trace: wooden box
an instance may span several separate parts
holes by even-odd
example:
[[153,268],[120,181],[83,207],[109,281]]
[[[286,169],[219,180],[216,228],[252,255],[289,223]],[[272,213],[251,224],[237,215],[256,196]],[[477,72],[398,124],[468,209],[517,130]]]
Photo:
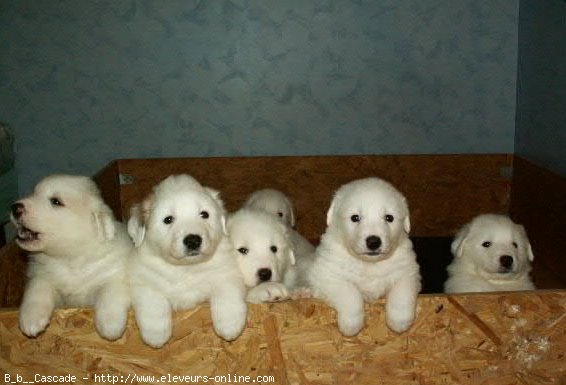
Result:
[[[4,382],[47,380],[46,376],[74,375],[76,384],[109,383],[188,383],[201,376],[197,383],[224,383],[260,381],[284,384],[566,384],[566,290],[566,267],[561,260],[566,241],[561,232],[566,216],[564,201],[566,183],[563,178],[513,155],[496,155],[417,155],[148,159],[114,161],[95,176],[105,198],[120,219],[125,217],[131,204],[141,200],[157,182],[172,173],[190,173],[204,184],[220,190],[229,210],[237,209],[249,193],[260,188],[270,187],[282,190],[294,201],[297,218],[297,230],[316,243],[324,229],[326,213],[334,190],[350,180],[373,175],[389,180],[407,196],[411,212],[413,235],[422,238],[450,237],[462,225],[478,214],[487,212],[506,213],[526,226],[536,256],[533,275],[538,288],[547,289],[530,292],[451,295],[423,294],[419,296],[417,320],[408,332],[398,335],[385,326],[383,301],[366,306],[366,326],[357,337],[342,337],[336,328],[334,311],[321,302],[308,299],[249,306],[248,326],[235,342],[225,342],[213,333],[207,305],[175,314],[173,339],[161,349],[152,349],[141,342],[132,315],[125,335],[116,342],[105,341],[95,333],[90,309],[61,309],[56,311],[46,332],[35,338],[26,338],[18,329],[16,308],[21,298],[24,281],[25,255],[12,243],[0,251],[0,373]],[[441,268],[443,255],[427,255],[424,264]]]

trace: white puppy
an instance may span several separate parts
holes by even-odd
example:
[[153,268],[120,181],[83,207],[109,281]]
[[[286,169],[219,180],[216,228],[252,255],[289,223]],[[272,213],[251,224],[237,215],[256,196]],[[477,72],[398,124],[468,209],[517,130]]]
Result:
[[524,227],[515,223],[505,215],[485,214],[475,218],[458,232],[451,246],[451,250],[454,257],[453,262],[447,268],[449,277],[445,284],[445,291],[449,293],[469,292],[533,290],[534,286],[529,277],[531,267],[530,263],[535,259]]
[[132,243],[124,227],[116,221],[109,207],[104,203],[94,182],[87,177],[64,175],[53,175],[42,180],[35,188],[33,194],[15,203],[12,207],[12,220],[18,229],[17,240],[18,245],[31,253],[28,269],[28,280],[19,314],[20,329],[28,336],[35,336],[44,330],[48,324],[54,308],[60,306],[95,306],[95,326],[102,337],[112,340],[120,337],[125,330],[129,305],[129,299],[125,273],[126,259],[132,248]]
[[251,208],[265,211],[276,216],[285,224],[290,227],[295,227],[295,217],[292,203],[288,197],[283,193],[274,189],[261,189],[263,190],[258,190],[251,194],[243,205],[244,208]]
[[[242,207],[259,210],[262,210],[273,215],[283,223],[287,225],[289,229],[288,233],[290,238],[297,263],[295,270],[296,276],[292,288],[299,287],[307,286],[305,274],[312,262],[315,250],[314,246],[293,228],[295,225],[295,216],[293,206],[289,198],[283,193],[277,190],[271,189],[263,189],[254,192],[248,198]],[[288,284],[286,288],[291,288]]]
[[241,333],[245,325],[247,309],[243,280],[237,266],[235,253],[226,235],[225,214],[218,192],[201,185],[193,178],[187,175],[170,176],[153,188],[153,193],[139,206],[134,206],[127,226],[136,246],[130,260],[130,279],[135,316],[143,341],[153,347],[160,347],[169,340],[172,330],[172,310],[193,308],[201,302],[209,301],[213,325],[217,334],[227,340],[233,340]]
[[386,296],[386,322],[391,329],[397,332],[402,332],[408,329],[414,320],[416,307],[416,298],[420,288],[420,279],[419,268],[408,234],[410,230],[409,210],[404,196],[390,184],[378,178],[367,178],[350,182],[337,190],[327,214],[327,228],[316,251],[316,257],[308,276],[309,282],[316,296],[320,297],[336,310],[339,330],[346,336],[353,336],[360,331],[364,323],[364,300],[374,300]]
[[239,268],[243,275],[244,282],[248,289],[247,301],[251,303],[271,302],[283,300],[289,297],[288,290],[295,288],[297,277],[295,266],[295,258],[289,234],[289,229],[272,215],[263,211],[243,208],[229,217],[227,224],[229,236],[233,246],[238,255],[237,259]]

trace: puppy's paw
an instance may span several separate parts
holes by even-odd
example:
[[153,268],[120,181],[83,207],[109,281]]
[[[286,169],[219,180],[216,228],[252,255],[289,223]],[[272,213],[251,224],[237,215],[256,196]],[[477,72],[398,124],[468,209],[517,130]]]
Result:
[[20,308],[19,315],[19,326],[21,331],[26,335],[30,337],[34,337],[45,330],[50,321],[51,313],[51,309],[47,307],[39,305],[35,306],[25,306],[25,305]]
[[286,288],[282,283],[274,282],[265,282],[249,290],[246,299],[247,302],[251,303],[274,302],[282,301],[289,298],[289,294]]
[[345,315],[338,312],[338,317],[337,321],[338,323],[338,327],[340,331],[343,335],[348,337],[357,335],[363,327],[364,323],[364,319],[363,315]]
[[415,317],[415,311],[406,311],[388,309],[386,316],[386,322],[389,328],[397,333],[401,333],[409,329],[413,322]]
[[293,299],[314,298],[315,298],[315,294],[314,291],[309,288],[303,287],[302,287],[292,291],[290,294],[290,298]]
[[244,328],[246,320],[246,314],[245,312],[242,314],[222,314],[215,320],[214,325],[215,332],[221,337],[226,340],[229,341],[235,340],[242,332]]
[[172,332],[171,326],[167,324],[155,324],[141,328],[140,327],[140,332],[142,340],[148,345],[154,348],[160,348],[170,339]]
[[121,337],[126,328],[127,318],[127,310],[119,309],[113,309],[109,307],[104,308],[97,308],[95,314],[94,321],[96,329],[102,338],[112,341]]

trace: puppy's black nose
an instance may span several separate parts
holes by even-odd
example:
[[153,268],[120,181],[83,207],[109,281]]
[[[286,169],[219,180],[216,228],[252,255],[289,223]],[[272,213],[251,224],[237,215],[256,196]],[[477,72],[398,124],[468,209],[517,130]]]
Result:
[[258,270],[257,274],[261,282],[265,282],[270,280],[272,276],[272,272],[271,269],[267,268],[262,268]]
[[378,249],[381,245],[381,239],[377,236],[373,235],[366,237],[366,245],[368,249],[373,251]]
[[513,266],[514,260],[512,256],[508,255],[502,255],[499,259],[500,265],[503,267],[507,269],[509,269]]
[[196,234],[188,234],[183,240],[183,242],[188,249],[191,250],[198,250],[200,247],[202,243],[202,237]]
[[23,214],[24,210],[24,206],[22,203],[16,202],[18,203],[14,203],[11,207],[11,211],[14,218],[17,219]]

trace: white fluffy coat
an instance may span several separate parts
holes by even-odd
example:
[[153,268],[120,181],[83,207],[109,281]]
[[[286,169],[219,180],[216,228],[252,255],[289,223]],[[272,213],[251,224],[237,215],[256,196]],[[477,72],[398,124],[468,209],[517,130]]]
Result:
[[[194,178],[187,175],[178,175],[169,177],[155,187],[152,195],[140,206],[134,208],[128,227],[137,247],[130,259],[130,278],[133,304],[137,321],[143,341],[153,347],[160,347],[168,341],[172,332],[172,312],[181,309],[190,309],[204,302],[209,302],[214,331],[225,340],[233,340],[241,333],[245,325],[247,307],[244,301],[245,291],[242,277],[236,264],[236,256],[225,232],[225,212],[217,191],[201,186]],[[202,237],[202,245],[196,250],[189,249],[184,240],[191,234],[197,234]],[[167,225],[164,220],[169,217],[175,218]]]
[[127,256],[132,248],[132,243],[123,225],[115,220],[109,207],[104,203],[94,182],[87,177],[64,175],[53,175],[42,180],[36,187],[33,194],[16,203],[23,205],[21,215],[11,217],[18,230],[17,243],[24,249],[30,251],[30,259],[28,267],[28,279],[19,313],[20,330],[28,336],[36,336],[46,328],[50,320],[53,308],[63,306],[95,306],[95,327],[102,337],[112,340],[119,338],[125,330],[130,299],[128,293],[125,271]]
[[[530,278],[529,274],[534,256],[524,227],[515,223],[504,215],[484,214],[475,218],[469,223],[461,228],[454,239],[451,247],[454,258],[451,264],[447,267],[449,277],[445,284],[445,292],[450,293],[500,291],[510,291],[533,290],[535,287]],[[504,268],[500,260],[503,255],[513,258],[513,264],[511,268]]]
[[[308,281],[315,295],[320,297],[336,310],[339,330],[346,336],[352,336],[360,331],[364,323],[364,302],[386,297],[386,320],[389,327],[396,332],[402,332],[409,328],[415,317],[416,298],[420,288],[420,276],[415,254],[408,233],[410,229],[409,211],[404,197],[390,184],[378,178],[367,178],[351,182],[343,186],[336,192],[327,216],[327,228],[316,251],[316,258],[309,272]],[[372,251],[367,244],[370,236],[380,237],[380,247]],[[385,218],[390,215],[394,218],[389,223]]]

